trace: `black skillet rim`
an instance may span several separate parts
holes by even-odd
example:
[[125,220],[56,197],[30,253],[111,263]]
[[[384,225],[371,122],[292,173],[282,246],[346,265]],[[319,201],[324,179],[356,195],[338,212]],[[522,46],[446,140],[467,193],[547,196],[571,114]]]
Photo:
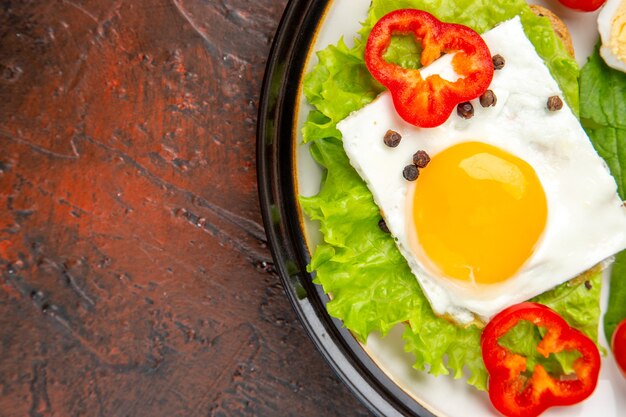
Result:
[[340,321],[329,316],[325,307],[328,298],[319,285],[313,284],[311,275],[305,270],[310,257],[306,244],[296,197],[294,154],[294,131],[295,115],[302,72],[319,23],[332,0],[290,0],[287,6],[274,39],[266,67],[259,107],[257,127],[257,170],[260,205],[265,229],[275,265],[286,293],[304,328],[318,350],[338,376],[352,392],[375,416],[435,416],[404,391],[382,372],[348,330],[343,327]]

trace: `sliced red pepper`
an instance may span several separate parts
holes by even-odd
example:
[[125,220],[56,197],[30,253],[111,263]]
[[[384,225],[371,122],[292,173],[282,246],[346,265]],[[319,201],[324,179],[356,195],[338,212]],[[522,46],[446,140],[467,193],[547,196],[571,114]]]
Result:
[[[410,9],[401,9],[389,13],[381,18],[373,28],[368,38],[365,53],[365,63],[372,76],[391,91],[396,111],[405,121],[420,127],[434,127],[444,123],[457,105],[462,102],[477,98],[487,89],[493,77],[494,70],[489,49],[480,35],[468,27],[462,25],[444,23],[425,11]],[[391,42],[392,36],[397,34],[408,35],[412,33],[422,46],[421,65],[427,66],[445,53],[457,52],[452,61],[452,66],[460,78],[454,82],[446,80],[436,74],[423,78],[419,70],[409,69],[388,62],[382,57]]]
[[[508,308],[497,314],[488,324],[483,331],[481,341],[483,359],[489,374],[489,396],[494,407],[503,414],[509,417],[521,416],[528,417],[537,416],[551,406],[566,405],[577,403],[588,397],[596,387],[600,366],[600,355],[594,342],[578,330],[571,328],[563,318],[548,307],[536,303],[526,302]],[[545,357],[566,350],[576,350],[582,355],[574,361],[573,367],[576,378],[555,378],[547,373],[544,367],[537,363],[530,379],[521,374],[526,370],[526,358],[510,351],[499,344],[498,340],[523,319],[546,329],[546,334],[535,349]]]

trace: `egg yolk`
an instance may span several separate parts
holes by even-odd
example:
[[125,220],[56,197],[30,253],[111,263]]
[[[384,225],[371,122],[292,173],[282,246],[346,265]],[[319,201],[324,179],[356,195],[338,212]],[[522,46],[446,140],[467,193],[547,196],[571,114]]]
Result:
[[413,202],[413,219],[418,243],[427,264],[433,266],[446,276],[475,283],[488,284],[500,282],[510,278],[530,256],[544,229],[547,217],[547,204],[544,190],[533,168],[523,160],[491,145],[475,142],[468,142],[453,146],[434,156],[427,167],[422,170],[415,186]]

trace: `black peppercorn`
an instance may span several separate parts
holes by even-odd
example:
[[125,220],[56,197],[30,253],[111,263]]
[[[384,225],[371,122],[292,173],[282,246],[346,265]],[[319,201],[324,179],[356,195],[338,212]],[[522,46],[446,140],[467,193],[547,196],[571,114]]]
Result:
[[457,114],[461,117],[465,119],[468,119],[474,116],[474,109],[472,104],[469,102],[464,102],[457,105]]
[[398,132],[392,130],[388,130],[385,134],[384,137],[384,141],[385,145],[386,145],[393,148],[398,146],[400,142],[402,137],[401,136]]
[[493,65],[495,70],[499,70],[503,68],[505,64],[505,60],[501,55],[497,54],[492,57],[492,59]]
[[480,96],[479,100],[482,107],[486,107],[495,106],[497,101],[497,99],[495,95],[492,90],[487,90]]
[[548,98],[547,103],[547,107],[549,111],[557,111],[563,108],[563,102],[559,96],[552,96]]
[[430,161],[430,158],[426,151],[422,150],[418,150],[413,156],[413,163],[419,168],[425,168]]
[[417,166],[413,164],[411,164],[404,167],[403,172],[403,176],[406,180],[410,181],[414,181],[418,178],[419,174],[419,170]]
[[387,226],[385,220],[382,218],[381,218],[378,223],[378,225],[381,231],[382,231],[385,233],[390,233],[390,231]]

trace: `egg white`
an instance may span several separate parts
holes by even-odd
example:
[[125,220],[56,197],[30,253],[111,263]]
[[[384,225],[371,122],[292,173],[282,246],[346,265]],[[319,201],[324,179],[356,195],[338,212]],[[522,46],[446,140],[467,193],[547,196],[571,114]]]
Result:
[[[430,129],[420,129],[405,122],[396,114],[389,92],[383,93],[373,102],[344,119],[337,126],[343,136],[343,145],[352,165],[368,185],[392,235],[436,313],[449,315],[459,322],[468,323],[477,316],[485,321],[509,305],[526,300],[582,273],[626,247],[626,210],[616,193],[616,184],[602,159],[598,156],[581,126],[566,103],[560,111],[550,112],[545,108],[548,97],[563,94],[524,33],[518,16],[483,34],[493,56],[500,53],[506,60],[505,68],[495,72],[491,87],[497,98],[496,107],[482,108],[477,100],[472,101],[475,111],[474,117],[465,121],[453,113],[443,125]],[[498,147],[524,160],[534,168],[545,190],[548,207],[548,216],[545,230],[533,254],[514,276],[502,283],[478,286],[437,275],[419,261],[411,249],[414,228],[407,210],[412,200],[411,191],[414,185],[402,177],[402,168],[410,163],[414,152],[422,149],[432,156],[456,144],[468,141],[478,141]],[[445,56],[421,71],[450,77],[450,58]],[[397,148],[387,148],[382,139],[389,128],[402,134],[402,141]]]

